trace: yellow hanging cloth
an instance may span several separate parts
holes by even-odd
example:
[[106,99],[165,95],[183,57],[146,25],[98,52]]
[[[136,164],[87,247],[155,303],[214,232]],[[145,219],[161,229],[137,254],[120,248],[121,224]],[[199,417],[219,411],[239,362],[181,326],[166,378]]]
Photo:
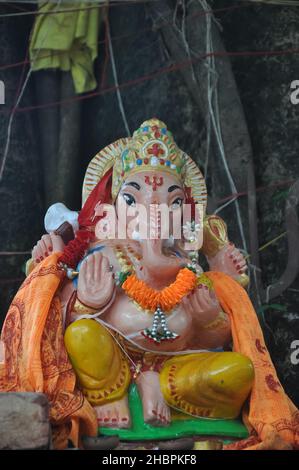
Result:
[[100,10],[94,4],[83,2],[63,4],[57,10],[57,4],[49,2],[39,5],[39,13],[36,17],[34,26],[30,42],[30,52],[31,68],[35,71],[43,69],[59,69],[62,71],[71,71],[76,93],[83,93],[95,89],[97,85],[93,69],[93,62],[98,53],[98,35],[100,16]]

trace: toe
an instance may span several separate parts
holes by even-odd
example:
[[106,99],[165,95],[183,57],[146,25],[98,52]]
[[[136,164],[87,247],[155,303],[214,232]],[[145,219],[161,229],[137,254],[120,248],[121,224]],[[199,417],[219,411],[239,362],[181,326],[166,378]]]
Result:
[[164,412],[164,421],[166,425],[169,425],[171,420],[171,416],[169,407],[166,404]]
[[170,418],[170,413],[168,408],[166,404],[164,402],[160,404],[159,411],[159,417],[162,425],[166,426],[169,424]]
[[124,427],[128,427],[129,425],[129,420],[128,416],[123,416],[120,421],[123,428]]
[[146,411],[145,410],[144,417],[144,421],[149,424],[153,425],[157,425],[156,424],[158,420],[158,414],[157,409],[153,408],[155,407],[150,407],[150,409]]
[[158,406],[158,416],[157,414],[159,425],[164,425],[164,408],[163,403],[159,403]]

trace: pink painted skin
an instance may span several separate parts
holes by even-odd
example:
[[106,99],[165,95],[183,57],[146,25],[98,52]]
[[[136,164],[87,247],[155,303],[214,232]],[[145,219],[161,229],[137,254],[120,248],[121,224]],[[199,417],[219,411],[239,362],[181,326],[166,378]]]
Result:
[[220,271],[226,273],[232,277],[236,278],[240,275],[246,272],[247,268],[246,260],[240,251],[231,243],[225,246],[212,258],[208,258],[209,266],[212,271]]
[[[134,343],[152,351],[173,352],[187,350],[209,349],[226,346],[231,338],[231,332],[229,318],[222,329],[205,329],[204,326],[216,319],[221,309],[215,294],[205,287],[197,288],[182,301],[168,318],[169,329],[178,334],[179,338],[172,342],[165,342],[158,345],[149,341],[139,333],[143,330],[151,326],[153,318],[152,314],[140,310],[126,295],[122,289],[116,287],[108,265],[112,265],[115,272],[122,270],[113,248],[115,242],[98,240],[93,246],[104,245],[104,249],[88,256],[83,262],[78,278],[77,296],[84,303],[100,310],[114,297],[110,307],[100,317],[125,335],[135,334]],[[127,240],[116,241],[126,249],[131,248],[141,259],[131,256],[131,261],[139,278],[157,290],[162,289],[172,283],[184,263],[189,262],[188,253],[182,250],[180,242],[176,240],[173,248],[166,247],[164,237],[166,224],[162,224],[158,214],[150,215],[151,225],[159,234],[159,239],[131,239],[132,231],[130,223],[136,216],[127,217]],[[172,175],[152,171],[136,173],[125,181],[116,200],[115,214],[122,214],[119,204],[123,203],[127,209],[133,204],[143,204],[146,208],[151,204],[167,204],[179,212],[185,199],[185,194],[180,182]],[[170,421],[170,411],[162,395],[159,382],[159,373],[152,371],[140,373],[136,382],[141,396],[145,421],[158,426],[166,426]],[[211,270],[219,270],[237,278],[246,268],[246,263],[241,253],[232,245],[227,245],[213,258],[208,260]],[[114,427],[130,427],[130,417],[127,396],[121,400],[102,406],[95,407],[101,426]],[[55,244],[52,235],[41,238],[33,250],[33,256],[36,261],[45,256],[51,246],[53,251],[57,251],[59,243]],[[60,294],[64,310],[74,289],[72,282],[66,282]],[[149,221],[138,217],[140,233]],[[160,185],[148,184],[155,174]],[[173,220],[170,215],[169,225],[172,229]],[[175,255],[174,250],[179,251],[182,257]],[[72,320],[77,320],[74,312]]]
[[41,238],[33,248],[32,251],[32,259],[37,263],[41,262],[41,261],[54,252],[62,252],[65,246],[60,236],[53,233],[49,234],[44,234]]

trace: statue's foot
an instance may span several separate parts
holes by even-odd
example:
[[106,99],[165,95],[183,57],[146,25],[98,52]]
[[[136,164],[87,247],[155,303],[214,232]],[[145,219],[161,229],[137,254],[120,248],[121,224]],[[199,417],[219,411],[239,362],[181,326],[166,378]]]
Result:
[[126,394],[122,399],[103,405],[94,407],[97,414],[98,422],[100,427],[121,428],[129,428],[131,425],[131,421],[128,403],[128,398]]
[[152,371],[142,372],[138,378],[137,383],[138,388],[141,396],[143,407],[144,420],[145,422],[154,426],[165,426],[169,425],[171,421],[171,417],[170,410],[163,397],[160,386],[159,375],[157,372]]

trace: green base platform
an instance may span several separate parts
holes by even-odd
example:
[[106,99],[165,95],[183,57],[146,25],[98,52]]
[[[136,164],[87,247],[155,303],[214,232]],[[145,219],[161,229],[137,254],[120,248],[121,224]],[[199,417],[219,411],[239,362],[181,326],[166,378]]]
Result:
[[100,435],[118,435],[121,441],[127,441],[158,440],[179,438],[189,436],[222,436],[228,438],[242,439],[248,437],[248,432],[243,423],[239,420],[231,420],[209,419],[200,418],[188,419],[175,419],[168,427],[155,427],[144,423],[142,405],[136,385],[134,384],[130,386],[129,395],[129,403],[132,421],[132,427],[128,429],[100,428]]

